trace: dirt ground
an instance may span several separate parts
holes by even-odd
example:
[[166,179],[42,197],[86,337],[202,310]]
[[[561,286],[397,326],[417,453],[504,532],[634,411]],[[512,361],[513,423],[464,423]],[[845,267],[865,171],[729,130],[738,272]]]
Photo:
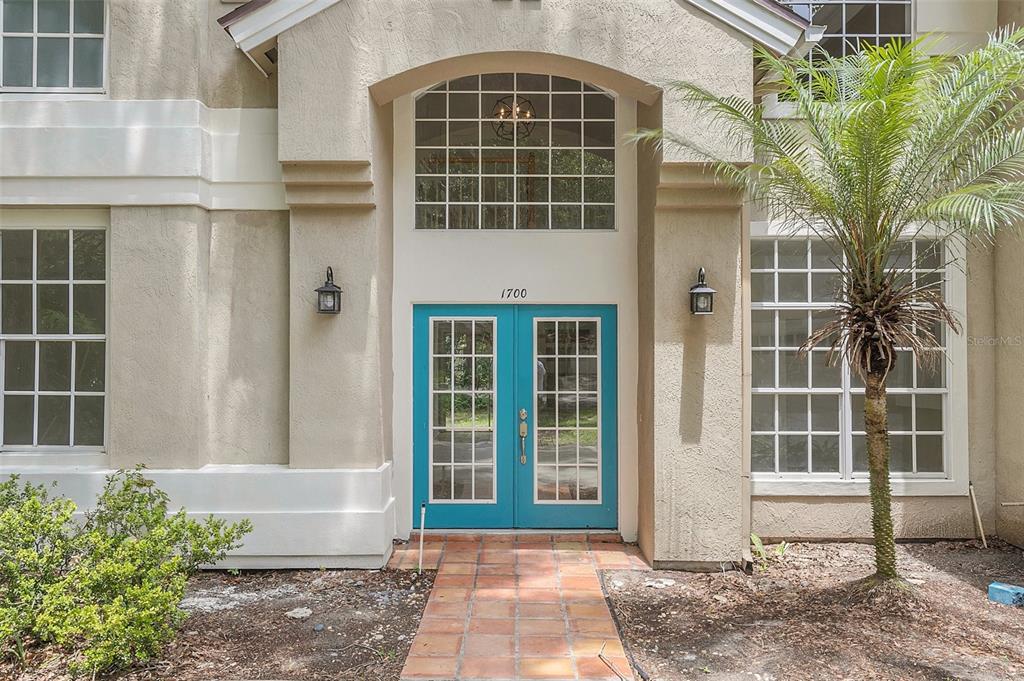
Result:
[[756,679],[760,680],[837,679],[1024,679],[1024,609],[988,603],[985,590],[992,580],[1024,585],[1024,551],[997,542],[984,551],[976,541],[899,545],[899,569],[915,585],[914,595],[896,605],[866,602],[854,596],[849,584],[872,573],[873,548],[859,544],[792,544],[784,554],[750,576],[737,571],[705,575],[668,571],[641,572],[609,571],[602,575],[625,644],[643,679]]
[[[244,572],[237,576],[222,572],[202,573],[190,581],[183,606],[191,615],[161,660],[151,662],[146,668],[114,677],[121,681],[149,681],[168,678],[177,681],[208,681],[212,679],[276,679],[280,680],[355,679],[371,681],[397,681],[422,614],[433,579],[433,572],[418,577],[414,571],[307,570]],[[21,681],[64,681],[61,659],[37,651],[30,669],[18,672],[0,664],[0,679],[12,678]],[[307,608],[313,612],[303,619],[293,619],[285,614],[298,608]]]

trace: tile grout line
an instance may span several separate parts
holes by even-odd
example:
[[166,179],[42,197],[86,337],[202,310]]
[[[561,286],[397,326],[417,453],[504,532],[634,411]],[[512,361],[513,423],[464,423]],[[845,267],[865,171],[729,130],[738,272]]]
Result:
[[[475,603],[477,578],[478,579],[483,540],[481,538],[477,547],[476,557],[472,579],[472,584],[466,604],[466,611],[464,617],[462,638],[460,642],[459,649],[456,654],[455,679],[460,679],[465,655],[466,642],[470,633],[470,624]],[[448,540],[446,536],[445,547],[447,551]]]
[[[559,599],[563,616],[563,624],[565,627],[565,639],[569,648],[569,657],[574,679],[579,679],[578,665],[576,661],[575,646],[575,638],[572,630],[568,612],[568,603],[565,599],[562,584],[561,558],[556,547],[557,545],[553,543],[553,549],[556,565],[556,576],[557,576]],[[585,542],[585,547],[589,545]]]
[[513,543],[512,556],[514,586],[515,592],[514,609],[513,660],[513,670],[514,678],[519,679],[521,676],[521,638],[522,634],[521,629],[520,573],[520,555],[518,538],[515,538]]

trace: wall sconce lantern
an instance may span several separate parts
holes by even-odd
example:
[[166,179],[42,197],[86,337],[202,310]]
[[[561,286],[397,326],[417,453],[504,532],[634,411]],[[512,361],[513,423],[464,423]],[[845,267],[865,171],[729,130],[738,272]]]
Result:
[[715,290],[707,286],[705,271],[703,267],[699,269],[698,282],[690,288],[690,309],[692,314],[697,315],[709,315],[713,313],[713,306]]
[[322,286],[316,289],[317,297],[317,312],[323,314],[338,314],[341,310],[341,302],[342,290],[334,283],[332,267],[327,268],[326,280]]

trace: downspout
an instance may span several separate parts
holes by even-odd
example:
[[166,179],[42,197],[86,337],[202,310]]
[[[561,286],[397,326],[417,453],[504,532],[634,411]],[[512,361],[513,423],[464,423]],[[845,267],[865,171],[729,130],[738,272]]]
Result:
[[741,284],[742,328],[742,408],[743,422],[741,428],[742,433],[741,456],[741,538],[743,569],[754,562],[750,546],[750,537],[752,524],[750,415],[752,407],[751,386],[752,382],[751,365],[751,341],[750,272],[750,216],[748,204],[744,201],[741,210]]

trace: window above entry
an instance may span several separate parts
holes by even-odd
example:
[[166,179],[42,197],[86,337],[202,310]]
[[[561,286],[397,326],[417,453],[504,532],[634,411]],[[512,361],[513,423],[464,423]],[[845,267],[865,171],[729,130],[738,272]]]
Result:
[[548,75],[499,73],[469,76],[439,84],[417,97],[415,104],[415,225],[417,229],[552,230],[615,229],[615,100],[608,92],[577,80]]
[[0,92],[72,92],[99,93],[104,89],[106,16],[104,0],[0,0]]

